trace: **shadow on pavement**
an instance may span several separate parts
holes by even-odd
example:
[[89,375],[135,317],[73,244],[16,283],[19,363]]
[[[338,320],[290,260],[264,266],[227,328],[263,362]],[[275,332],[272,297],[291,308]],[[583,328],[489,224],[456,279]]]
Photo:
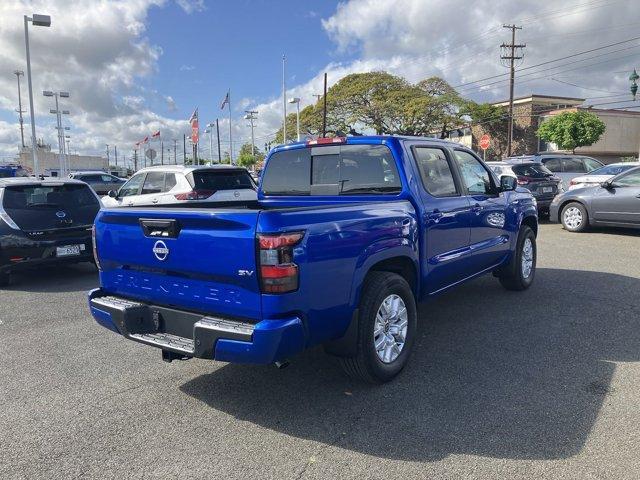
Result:
[[[377,387],[361,385],[346,378],[340,371],[336,361],[316,349],[299,356],[285,371],[265,366],[228,365],[184,383],[181,390],[214,408],[247,422],[285,434],[383,458],[428,461],[459,453],[511,459],[557,459],[576,455],[584,445],[607,395],[615,395],[610,386],[616,361],[640,361],[640,304],[628,293],[640,291],[640,279],[605,273],[539,268],[534,286],[525,293],[505,292],[492,277],[480,279],[420,307],[422,328],[410,365],[395,382]],[[216,424],[202,427],[216,429]]]
[[76,264],[51,266],[43,266],[13,273],[10,286],[0,288],[0,291],[6,290],[11,291],[40,292],[47,293],[85,291],[95,287],[99,284],[97,269],[92,263],[86,262]]

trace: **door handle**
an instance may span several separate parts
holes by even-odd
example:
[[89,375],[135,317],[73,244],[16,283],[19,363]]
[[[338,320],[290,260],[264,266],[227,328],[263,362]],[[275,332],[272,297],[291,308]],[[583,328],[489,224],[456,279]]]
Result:
[[153,204],[158,203],[159,200],[156,198],[155,197],[152,201]]
[[430,220],[435,221],[433,222],[438,223],[441,218],[443,217],[443,213],[438,210],[435,210],[427,214],[427,219]]

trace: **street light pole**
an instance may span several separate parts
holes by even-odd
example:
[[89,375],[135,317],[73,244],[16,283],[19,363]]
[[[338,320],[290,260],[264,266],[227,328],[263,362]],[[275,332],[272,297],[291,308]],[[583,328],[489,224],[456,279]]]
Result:
[[296,104],[297,109],[296,112],[296,116],[297,136],[297,141],[300,141],[301,137],[300,136],[300,103],[301,99],[297,97],[295,97],[291,99],[290,98],[289,103],[294,104]]
[[55,113],[56,117],[56,127],[58,135],[59,151],[59,175],[63,176],[65,172],[65,164],[64,160],[65,150],[65,135],[64,131],[69,129],[69,127],[62,127],[62,114],[69,114],[69,110],[60,110],[59,103],[59,98],[69,98],[69,92],[61,92],[43,91],[43,96],[48,97],[55,97],[55,110],[50,110],[50,113]]
[[24,76],[24,72],[20,70],[15,70],[14,73],[17,77],[18,95],[18,99],[19,103],[18,107],[19,119],[21,138],[21,143],[23,150],[25,147],[24,139],[23,112],[21,102],[21,95],[20,76]]
[[28,29],[28,22],[31,21],[34,26],[42,26],[49,27],[51,23],[50,17],[46,15],[33,14],[31,17],[24,15],[25,45],[26,55],[28,88],[30,108],[31,135],[32,149],[32,158],[34,175],[38,177],[38,162],[36,150],[37,148],[35,128],[35,121],[32,82],[29,42]]
[[250,110],[251,111],[245,111],[246,114],[244,118],[250,121],[251,132],[251,136],[252,156],[255,161],[255,149],[254,126],[254,121],[258,117],[254,116],[259,112]]

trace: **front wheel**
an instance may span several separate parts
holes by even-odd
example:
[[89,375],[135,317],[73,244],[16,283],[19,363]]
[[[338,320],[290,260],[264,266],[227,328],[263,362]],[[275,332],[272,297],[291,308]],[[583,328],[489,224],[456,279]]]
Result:
[[519,233],[515,251],[509,263],[499,274],[499,280],[505,289],[519,291],[529,288],[533,282],[535,274],[537,255],[537,248],[535,234],[529,226],[522,225]]
[[417,327],[417,309],[413,292],[405,279],[397,274],[386,272],[370,272],[363,287],[358,317],[358,334],[356,356],[341,359],[343,368],[350,377],[370,383],[382,383],[390,381],[404,368],[413,346]]

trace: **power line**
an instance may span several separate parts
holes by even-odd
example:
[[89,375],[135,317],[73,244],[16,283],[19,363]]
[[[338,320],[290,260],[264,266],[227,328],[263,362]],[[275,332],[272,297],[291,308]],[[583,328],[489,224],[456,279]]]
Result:
[[[640,35],[626,40],[606,45],[576,53],[555,59],[550,60],[516,70],[520,72],[560,61],[572,58],[576,56],[582,55],[605,49],[611,47],[638,40],[640,40]],[[455,88],[463,87],[467,85],[476,84],[483,81],[501,77],[508,75],[509,74],[499,74],[480,79],[452,86]]]

